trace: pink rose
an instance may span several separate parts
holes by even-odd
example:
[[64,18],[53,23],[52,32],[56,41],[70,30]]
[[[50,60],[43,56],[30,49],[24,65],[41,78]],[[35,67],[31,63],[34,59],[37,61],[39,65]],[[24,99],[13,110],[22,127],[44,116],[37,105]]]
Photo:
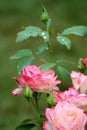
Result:
[[84,57],[83,60],[83,64],[86,65],[87,65],[87,57]]
[[86,93],[87,89],[87,75],[85,75],[80,72],[72,71],[70,75],[72,80],[73,87],[78,90],[80,90],[81,93]]
[[[25,66],[22,70],[20,74],[20,77],[18,78],[15,77],[16,82],[17,80],[18,86],[19,86],[23,89],[25,86],[29,86],[31,90],[39,92],[49,92],[54,90],[58,90],[58,87],[56,85],[62,82],[56,78],[58,77],[56,75],[55,77],[55,73],[53,70],[49,70],[41,71],[39,66],[38,68],[36,65],[28,65],[26,66]],[[16,95],[18,95],[17,93]]]
[[68,88],[70,89],[63,92],[54,92],[54,97],[57,103],[60,101],[63,102],[61,101],[66,101],[75,105],[78,107],[80,107],[87,106],[87,95],[86,94],[82,94],[77,91],[77,90],[73,88]]
[[78,108],[74,105],[67,102],[60,102],[53,108],[47,108],[45,112],[45,114],[47,119],[44,123],[43,121],[43,130],[85,130],[85,125],[87,120],[87,116],[86,115],[83,111],[82,109]]

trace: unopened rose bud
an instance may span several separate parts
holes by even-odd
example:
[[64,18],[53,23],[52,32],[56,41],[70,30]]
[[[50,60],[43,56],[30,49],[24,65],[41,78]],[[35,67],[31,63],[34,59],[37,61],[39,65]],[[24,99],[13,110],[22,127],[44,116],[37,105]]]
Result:
[[23,93],[24,97],[27,99],[31,98],[33,93],[33,91],[28,87],[30,86],[25,86]]
[[51,92],[47,99],[47,103],[51,106],[55,105],[56,101],[55,103],[54,94],[52,93]]
[[80,58],[78,64],[78,68],[82,71],[83,71],[87,68],[86,67],[83,62],[83,58]]
[[48,13],[44,7],[43,6],[43,11],[41,15],[41,21],[46,24],[49,18],[49,17]]
[[83,60],[83,64],[87,66],[87,57],[84,57]]

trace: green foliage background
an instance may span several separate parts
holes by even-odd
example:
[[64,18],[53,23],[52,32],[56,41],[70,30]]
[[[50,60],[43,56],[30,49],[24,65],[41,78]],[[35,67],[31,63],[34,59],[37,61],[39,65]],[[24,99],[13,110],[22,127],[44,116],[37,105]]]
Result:
[[[55,44],[56,43],[55,36],[56,32],[60,32],[61,33],[65,28],[70,27],[76,25],[83,25],[87,26],[87,0],[48,0],[31,0],[33,1],[27,0],[0,0],[0,118],[0,130],[14,130],[14,129],[22,120],[23,119],[28,118],[32,114],[28,108],[28,104],[22,96],[16,97],[15,97],[11,94],[11,90],[17,86],[14,80],[12,80],[12,77],[17,75],[17,69],[16,71],[17,61],[13,61],[9,59],[17,50],[26,48],[28,47],[34,49],[34,46],[36,46],[41,42],[42,44],[43,40],[40,38],[34,38],[36,39],[30,38],[30,39],[20,43],[19,44],[15,42],[17,32],[21,31],[21,30],[25,25],[25,27],[29,25],[35,25],[40,27],[44,29],[44,25],[41,23],[40,19],[41,11],[42,13],[41,2],[45,6],[49,14],[52,19],[52,30],[51,28],[53,35],[52,39],[53,43],[53,47],[56,53],[56,56],[54,55],[51,56],[51,59],[49,59],[49,54],[46,58],[54,61],[56,57],[60,58],[67,57],[70,59],[72,57],[73,59],[77,59],[80,57],[87,56],[87,37],[79,38],[81,37],[76,37],[72,38],[72,46],[71,51],[68,51],[65,47],[58,44]],[[40,106],[44,106],[44,101],[42,105]],[[37,58],[37,62],[38,64],[38,60]]]

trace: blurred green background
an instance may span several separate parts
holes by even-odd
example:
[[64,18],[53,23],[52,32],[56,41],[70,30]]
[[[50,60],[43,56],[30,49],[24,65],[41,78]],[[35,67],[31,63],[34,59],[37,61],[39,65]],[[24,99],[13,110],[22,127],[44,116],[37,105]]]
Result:
[[[61,33],[64,28],[70,27],[76,25],[83,25],[87,26],[87,0],[31,0],[33,1],[27,0],[0,0],[0,130],[14,130],[16,126],[17,125],[24,119],[25,119],[32,115],[30,115],[27,102],[25,100],[22,96],[16,97],[15,97],[11,94],[11,90],[17,86],[14,80],[12,80],[12,77],[17,75],[17,69],[16,71],[17,62],[19,61],[13,61],[9,59],[10,56],[14,54],[17,50],[27,48],[27,47],[32,48],[34,43],[36,44],[40,42],[44,42],[41,39],[37,38],[37,41],[35,37],[35,39],[30,38],[30,39],[24,42],[18,43],[15,42],[17,32],[21,31],[21,29],[25,26],[31,25],[35,25],[40,27],[44,29],[44,25],[41,23],[40,19],[41,11],[42,13],[41,2],[45,6],[49,14],[52,19],[52,28],[54,27],[56,33],[56,31]],[[68,50],[64,47],[59,45],[58,44],[54,44],[54,48],[56,53],[56,56],[60,57],[72,56],[73,58],[77,58],[85,56],[87,56],[87,37],[79,38],[81,37],[74,37],[72,40],[72,46],[71,51],[66,51]],[[52,58],[54,59],[55,57],[53,54]],[[45,103],[41,104],[42,105]],[[56,43],[56,39],[55,42]]]

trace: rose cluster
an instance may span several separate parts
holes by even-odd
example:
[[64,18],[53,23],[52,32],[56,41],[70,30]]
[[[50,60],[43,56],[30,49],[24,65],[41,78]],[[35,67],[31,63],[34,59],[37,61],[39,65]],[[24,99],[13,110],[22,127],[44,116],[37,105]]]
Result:
[[53,70],[47,70],[41,71],[41,66],[31,65],[26,65],[22,70],[19,77],[18,78],[14,77],[19,87],[13,90],[12,89],[12,94],[16,96],[22,94],[23,90],[24,90],[25,86],[28,86],[32,91],[39,92],[53,93],[55,102],[55,104],[54,106],[50,108],[46,108],[45,113],[46,119],[47,120],[43,121],[42,126],[43,130],[86,130],[87,116],[86,112],[87,108],[87,94],[86,96],[87,90],[87,76],[80,72],[72,71],[70,74],[70,76],[72,80],[72,85],[69,89],[62,92],[61,93],[57,85],[61,83],[61,82],[55,74],[55,71]]

